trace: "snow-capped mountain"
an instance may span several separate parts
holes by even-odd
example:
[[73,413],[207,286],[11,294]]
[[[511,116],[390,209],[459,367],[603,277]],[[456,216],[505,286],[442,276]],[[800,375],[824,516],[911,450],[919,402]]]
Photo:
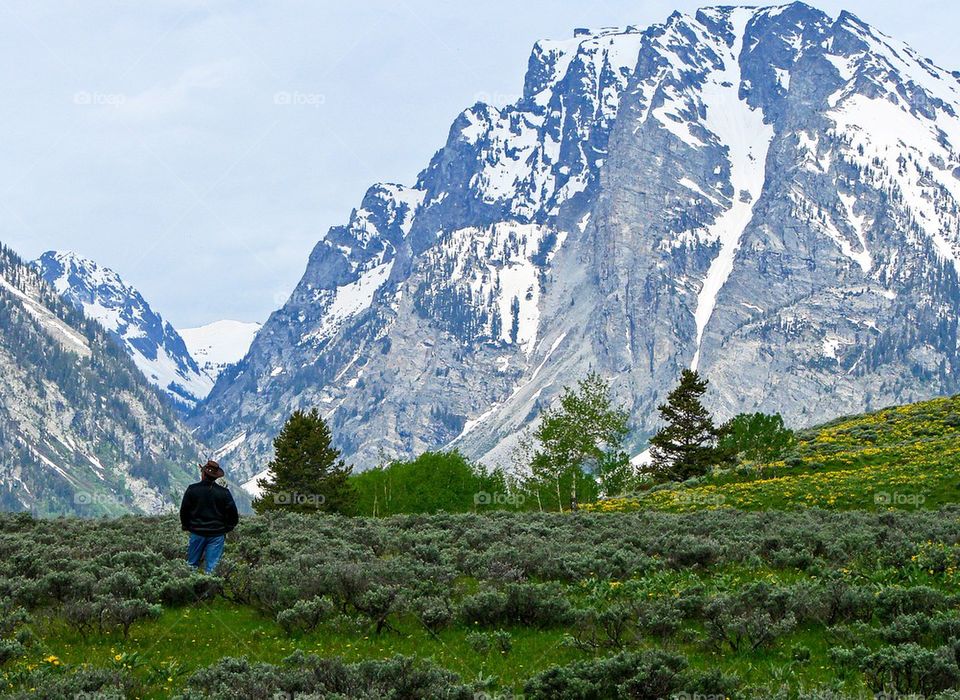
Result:
[[245,359],[220,377],[197,424],[211,444],[224,445],[242,473],[253,475],[270,453],[270,441],[292,408],[322,406],[345,452],[361,467],[375,463],[381,450],[399,456],[451,444],[489,464],[505,463],[513,439],[559,391],[593,368],[610,377],[634,417],[637,453],[656,424],[656,407],[684,367],[698,367],[710,380],[712,406],[722,418],[743,410],[780,411],[794,426],[889,403],[911,401],[960,389],[957,325],[960,296],[960,75],[940,68],[846,12],[835,18],[802,3],[766,8],[708,8],[649,27],[577,32],[570,40],[537,42],[529,60],[522,98],[504,109],[477,103],[456,118],[445,144],[412,186],[372,186],[346,225],[333,228],[317,245],[297,290],[262,328]]
[[42,255],[35,263],[44,278],[59,294],[87,317],[98,321],[129,353],[136,365],[148,380],[168,394],[176,404],[186,409],[192,408],[210,392],[215,378],[202,371],[190,353],[180,334],[151,307],[137,290],[128,284],[115,272],[73,253],[50,251]]
[[245,322],[230,320],[221,320],[200,327],[180,330],[179,332],[191,356],[205,374],[215,381],[227,367],[240,361],[246,354],[262,324],[254,322]]
[[90,515],[129,512],[155,513],[171,509],[181,488],[196,478],[194,465],[206,452],[153,387],[148,384],[132,361],[99,324],[87,320],[76,308],[66,303],[40,276],[37,271],[0,244],[0,432],[0,510],[28,510],[40,515],[67,513]]

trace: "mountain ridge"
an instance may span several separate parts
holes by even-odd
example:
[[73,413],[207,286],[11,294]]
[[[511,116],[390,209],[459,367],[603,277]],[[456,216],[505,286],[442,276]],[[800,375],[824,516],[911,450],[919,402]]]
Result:
[[264,326],[243,362],[220,378],[194,423],[212,444],[232,444],[232,458],[245,476],[257,473],[270,453],[270,439],[291,409],[320,405],[347,455],[362,467],[376,463],[382,453],[399,456],[453,444],[489,465],[508,463],[512,441],[561,388],[592,367],[610,377],[636,421],[632,447],[638,453],[655,425],[655,405],[683,367],[699,367],[712,381],[711,405],[721,417],[742,410],[780,411],[796,426],[871,407],[875,402],[902,403],[956,390],[960,178],[960,86],[955,76],[846,12],[833,18],[800,2],[771,8],[705,8],[641,30],[633,27],[535,43],[519,101],[504,107],[476,104],[456,117],[446,141],[412,186],[375,185],[344,226],[335,227],[316,245],[298,289]]
[[202,372],[176,329],[152,308],[136,289],[124,281],[118,273],[76,253],[63,251],[49,251],[33,262],[43,277],[66,301],[82,311],[84,315],[101,323],[121,347],[125,348],[145,377],[169,396],[172,401],[186,411],[191,410],[212,388],[215,379]]
[[40,515],[64,514],[97,515],[131,512],[156,513],[171,509],[178,491],[197,476],[190,466],[205,449],[181,423],[157,388],[147,383],[134,362],[99,323],[86,317],[41,278],[40,272],[0,244],[0,325],[5,329],[0,339],[0,457],[0,502],[4,510],[27,510]]

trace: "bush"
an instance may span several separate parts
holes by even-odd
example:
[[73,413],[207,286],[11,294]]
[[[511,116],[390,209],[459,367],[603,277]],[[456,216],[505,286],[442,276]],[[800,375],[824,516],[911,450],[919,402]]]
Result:
[[788,591],[775,588],[764,582],[755,582],[736,592],[720,594],[709,601],[704,610],[706,626],[710,641],[718,648],[725,645],[735,652],[745,649],[755,650],[770,645],[779,637],[793,630],[796,625],[793,602]]
[[485,657],[490,651],[495,650],[502,654],[508,654],[512,649],[512,638],[510,634],[502,629],[491,633],[483,632],[475,632],[469,633],[466,637],[466,642],[474,651]]
[[278,613],[276,621],[288,636],[298,632],[310,632],[316,629],[323,621],[331,616],[334,610],[334,606],[329,600],[319,597],[315,597],[309,600],[298,601],[293,607]]
[[10,599],[0,600],[0,666],[15,658],[24,654],[27,648],[33,641],[33,634],[28,625],[30,621],[30,614],[24,609],[16,605]]
[[250,700],[272,700],[276,697],[303,697],[308,694],[326,698],[404,700],[439,697],[455,700],[471,700],[474,696],[472,688],[461,683],[459,677],[430,663],[399,656],[383,661],[367,661],[356,664],[346,664],[340,659],[324,659],[298,652],[276,665],[250,662],[245,658],[226,658],[214,665],[196,672],[189,678],[187,691],[179,696],[180,700],[231,700],[240,697]]
[[868,687],[875,692],[896,695],[915,693],[924,696],[932,696],[937,692],[950,689],[960,682],[960,672],[953,650],[949,647],[941,647],[937,649],[926,649],[914,643],[887,646],[865,656],[860,663]]
[[427,596],[414,599],[412,609],[416,616],[426,629],[432,632],[436,632],[450,624],[453,618],[454,614],[449,600],[438,596]]
[[0,667],[11,661],[24,655],[27,652],[23,645],[16,641],[11,639],[0,639]]
[[29,691],[15,692],[3,696],[12,700],[88,700],[122,700],[132,695],[135,684],[132,678],[125,672],[118,670],[96,669],[81,669],[69,673],[52,675],[41,671],[34,671],[24,678],[22,684]]
[[517,624],[541,628],[568,624],[574,619],[574,613],[571,605],[564,595],[562,589],[552,584],[538,584],[516,583],[507,585],[502,592],[489,590],[466,597],[460,604],[460,617],[465,623],[483,626],[491,626],[505,624]]
[[737,689],[737,680],[714,671],[704,674],[689,671],[684,657],[661,651],[646,651],[639,654],[625,652],[612,657],[576,662],[567,666],[553,667],[531,678],[524,687],[524,697],[530,700],[572,700],[629,698],[633,700],[660,700],[679,693],[733,696]]
[[899,586],[889,586],[882,589],[877,597],[876,604],[877,613],[882,621],[889,621],[898,616],[923,612],[930,613],[940,611],[948,608],[951,600],[943,593],[927,586],[918,586],[907,588]]

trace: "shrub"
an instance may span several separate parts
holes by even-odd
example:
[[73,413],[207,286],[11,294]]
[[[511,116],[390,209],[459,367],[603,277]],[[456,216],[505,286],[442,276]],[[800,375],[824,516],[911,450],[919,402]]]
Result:
[[314,630],[326,619],[330,617],[334,610],[334,606],[329,600],[319,597],[315,597],[309,600],[298,601],[293,607],[278,613],[276,621],[288,636],[296,632],[309,632]]
[[946,609],[950,603],[949,598],[943,593],[927,586],[918,586],[906,588],[899,586],[889,586],[881,589],[876,601],[876,609],[881,620],[888,621],[898,616],[902,615],[925,612],[930,613]]
[[876,600],[873,592],[866,588],[852,586],[839,576],[835,576],[827,579],[820,584],[816,593],[819,599],[819,604],[814,615],[820,619],[825,625],[830,626],[844,622],[859,620],[867,621],[872,618]]
[[38,670],[30,673],[22,679],[22,685],[30,690],[5,694],[4,697],[13,700],[35,700],[39,698],[51,700],[69,699],[74,700],[122,700],[132,695],[135,684],[131,676],[124,671],[103,669],[81,669],[68,673],[54,675]]
[[460,602],[459,615],[463,622],[483,626],[493,626],[504,620],[506,616],[507,602],[507,596],[502,592],[495,590],[485,590],[466,597]]
[[375,631],[378,635],[386,628],[392,629],[388,622],[389,616],[396,611],[399,606],[399,589],[391,586],[375,586],[361,595],[354,603],[357,610],[371,619],[375,624]]
[[0,639],[0,667],[11,661],[24,655],[27,652],[23,645],[16,641],[11,639]]
[[914,643],[887,646],[865,656],[860,663],[868,687],[875,692],[897,695],[915,693],[924,696],[931,696],[940,691],[950,689],[960,682],[960,669],[951,648],[926,649]]
[[503,624],[518,624],[540,628],[546,628],[570,623],[574,617],[573,609],[560,587],[553,584],[514,583],[506,586],[503,591],[483,591],[463,599],[460,608],[460,617],[465,623],[483,626],[491,626]]
[[63,614],[65,622],[85,638],[94,632],[103,634],[112,629],[118,628],[122,631],[123,637],[127,638],[131,626],[139,621],[159,617],[162,613],[162,606],[155,604],[151,604],[142,599],[117,599],[101,595],[91,600],[74,600],[63,607]]
[[162,613],[162,606],[155,604],[151,604],[142,599],[131,599],[129,600],[112,600],[107,607],[107,617],[111,624],[121,629],[124,640],[128,637],[131,626],[137,622],[145,620],[158,618]]
[[734,678],[715,672],[703,674],[689,671],[685,657],[661,651],[646,651],[639,654],[625,652],[612,657],[582,661],[565,666],[553,667],[531,678],[525,685],[523,696],[529,700],[575,700],[617,698],[630,698],[634,700],[660,700],[679,693],[734,696],[738,683]]
[[461,683],[459,677],[430,663],[399,656],[383,661],[368,661],[349,665],[338,659],[325,659],[297,652],[277,665],[250,662],[246,659],[225,658],[216,664],[196,672],[189,678],[187,691],[180,696],[180,700],[231,700],[240,697],[250,700],[271,700],[277,697],[303,697],[308,694],[326,698],[381,698],[385,700],[415,700],[422,698],[440,697],[455,700],[473,700],[473,689]]
[[478,654],[485,656],[494,650],[502,654],[508,654],[512,649],[512,636],[507,632],[503,630],[499,630],[492,632],[475,632],[469,633],[466,637],[467,644]]
[[453,612],[449,599],[437,596],[423,596],[415,599],[412,604],[412,609],[416,616],[426,629],[432,632],[436,632],[448,625],[453,618]]
[[717,647],[725,645],[735,652],[745,648],[754,650],[771,644],[779,637],[793,630],[796,625],[796,619],[787,592],[773,587],[763,582],[755,582],[734,593],[720,594],[709,601],[704,609],[705,623],[710,641]]
[[[33,641],[33,634],[29,627],[30,615],[24,608],[17,606],[11,599],[0,600],[0,640],[9,642],[7,653],[26,647]],[[5,655],[1,652],[0,659]],[[0,665],[5,661],[0,660]],[[16,655],[24,652],[20,651]]]

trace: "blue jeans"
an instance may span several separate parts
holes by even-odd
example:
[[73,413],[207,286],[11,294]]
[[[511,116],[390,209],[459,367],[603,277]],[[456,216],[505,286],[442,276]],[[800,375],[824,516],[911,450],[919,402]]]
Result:
[[188,563],[195,568],[199,568],[201,559],[205,557],[205,570],[208,575],[213,573],[223,553],[225,539],[225,535],[209,536],[204,536],[191,533],[189,539],[187,558]]

